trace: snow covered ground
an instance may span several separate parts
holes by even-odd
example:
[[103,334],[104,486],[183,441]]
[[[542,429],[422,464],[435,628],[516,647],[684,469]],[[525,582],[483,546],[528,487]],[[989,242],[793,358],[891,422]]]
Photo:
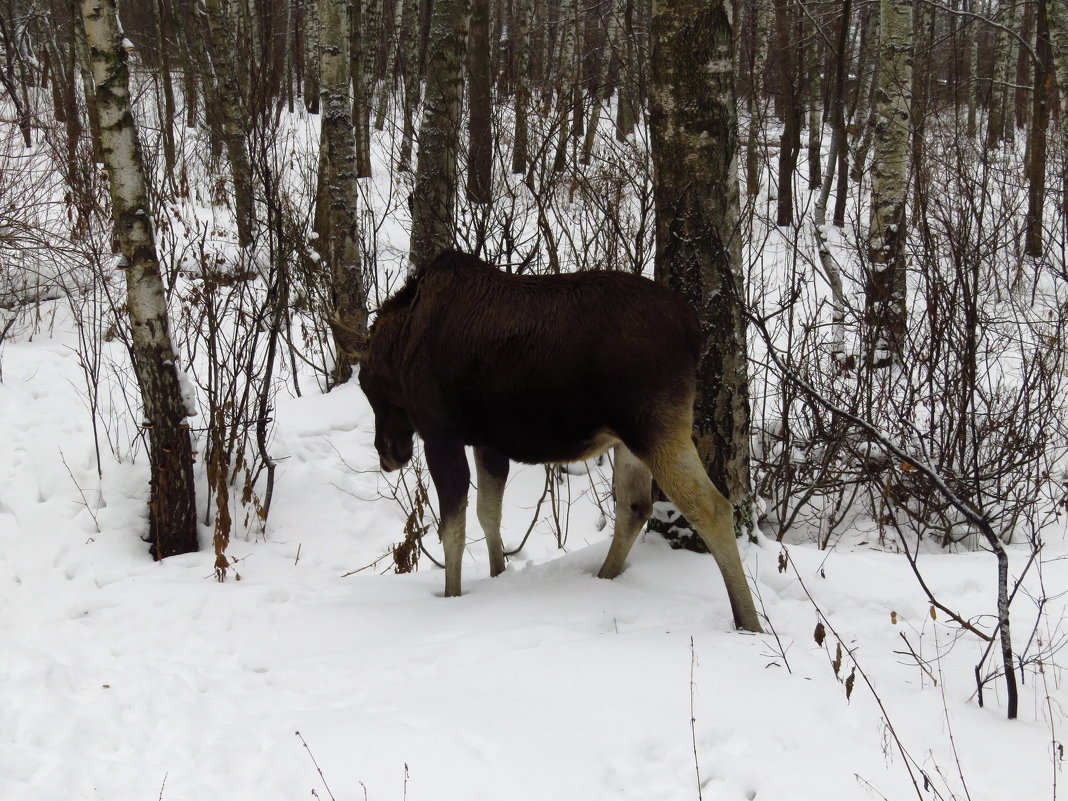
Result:
[[[572,507],[566,552],[542,526],[503,576],[491,580],[472,507],[463,598],[443,599],[443,575],[424,558],[418,572],[395,576],[383,562],[360,572],[402,538],[403,515],[377,471],[370,412],[355,382],[331,394],[280,401],[272,451],[281,466],[267,537],[231,543],[241,581],[215,582],[211,549],[153,564],[142,541],[145,483],[142,464],[105,462],[102,488],[96,477],[91,428],[73,337],[62,306],[45,306],[56,322],[7,340],[0,354],[0,800],[51,801],[347,799],[391,800],[704,799],[1054,799],[1062,777],[1063,671],[1052,663],[1024,668],[1019,721],[1006,721],[1001,683],[988,684],[985,709],[977,705],[972,671],[984,644],[931,613],[904,557],[861,544],[863,532],[831,553],[794,544],[791,568],[780,573],[778,544],[743,545],[743,558],[772,626],[760,637],[733,632],[726,596],[710,558],[672,550],[654,535],[641,537],[625,574],[611,583],[593,577],[608,546],[592,503]],[[995,596],[993,558],[980,554],[922,556],[926,579],[942,599],[989,630]],[[1032,569],[1027,591],[1051,597],[1032,643],[1062,638],[1068,570],[1062,531],[1052,531],[1041,574]],[[540,467],[516,470],[506,495],[505,542],[514,546],[525,532],[545,478]],[[1015,602],[1016,647],[1025,647],[1037,614],[1022,592]],[[834,632],[819,646],[813,634],[819,620],[810,593],[847,649],[836,677]],[[1016,551],[1013,568],[1021,571],[1026,554]],[[849,698],[845,681],[857,666]]]

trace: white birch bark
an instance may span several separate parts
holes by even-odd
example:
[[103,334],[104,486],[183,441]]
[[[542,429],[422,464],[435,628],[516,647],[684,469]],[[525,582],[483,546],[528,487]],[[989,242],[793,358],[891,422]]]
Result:
[[[1053,54],[1054,67],[1058,85],[1060,89],[1061,113],[1059,122],[1062,145],[1062,153],[1068,153],[1068,10],[1064,2],[1055,1],[1048,6],[1048,21]],[[1062,167],[1062,209],[1068,215],[1068,158],[1065,158]]]
[[866,279],[866,313],[871,337],[869,358],[873,365],[885,364],[900,354],[905,328],[905,254],[906,230],[905,207],[908,182],[912,72],[912,0],[881,0],[879,59],[875,106],[874,150],[871,169],[872,179],[871,207],[868,237],[869,270]]
[[579,65],[578,60],[578,51],[581,35],[579,29],[579,0],[566,0],[566,13],[561,21],[562,28],[558,78],[557,113],[558,139],[553,164],[554,173],[562,171],[567,164],[568,146],[571,140],[572,127],[569,123],[574,105],[575,94],[578,90],[577,85]]
[[749,421],[746,327],[742,312],[745,294],[741,263],[737,114],[734,81],[732,0],[654,0],[651,29],[650,88],[650,127],[656,212],[656,276],[684,296],[697,312],[701,327],[694,423],[698,455],[711,480],[734,507],[734,525],[723,519],[719,536],[728,541],[728,547],[702,531],[701,536],[716,559],[726,583],[737,625],[756,632],[761,629],[731,534],[748,533],[753,523],[749,474]]
[[126,278],[128,311],[131,331],[131,356],[141,395],[150,456],[149,540],[153,556],[158,559],[198,549],[191,443],[170,334],[165,294],[153,235],[140,145],[130,103],[129,74],[114,0],[81,0],[81,14],[89,52],[101,141],[101,152],[108,175],[115,232]]
[[470,9],[468,0],[437,0],[434,4],[430,37],[423,119],[418,136],[418,162],[415,187],[411,196],[412,220],[410,259],[413,266],[425,264],[454,241],[454,221],[457,192],[457,166],[460,135],[460,114],[463,91],[463,66],[466,54]]
[[1015,127],[1012,121],[1012,113],[1009,107],[1010,97],[1009,85],[1013,78],[1015,67],[1015,57],[1018,50],[1016,39],[1002,30],[1000,25],[1015,31],[1019,28],[1019,4],[1013,3],[1006,8],[1000,5],[995,19],[999,26],[994,31],[994,53],[993,84],[991,88],[985,145],[987,150],[994,150],[1000,142],[1011,139]]
[[357,225],[357,155],[350,97],[350,20],[347,0],[317,0],[320,23],[321,149],[327,154],[320,161],[318,202],[329,204],[325,213],[329,234],[321,244],[321,253],[330,275],[331,297],[330,321],[336,349],[334,377],[338,384],[348,380],[367,329],[366,295],[362,272]]
[[698,449],[713,481],[736,506],[738,523],[747,530],[750,524],[749,421],[746,332],[739,301],[745,296],[741,257],[737,116],[732,55],[732,10],[730,0],[654,0],[650,97],[657,250],[655,264],[657,277],[682,294],[699,314],[703,338],[699,366],[695,421]]
[[243,127],[242,111],[245,107],[238,73],[237,44],[237,20],[232,0],[204,0],[211,40],[209,54],[216,80],[215,99],[233,179],[234,203],[239,245],[245,248],[252,243],[254,224],[254,212],[252,192],[252,175],[247,144]]
[[405,7],[403,22],[404,34],[403,40],[405,44],[402,59],[403,102],[402,113],[402,138],[397,163],[398,172],[407,172],[411,170],[412,151],[415,127],[415,115],[421,92],[421,84],[419,72],[419,0],[402,0]]
[[625,141],[634,131],[638,114],[637,106],[638,100],[637,79],[638,65],[637,61],[634,25],[634,3],[629,0],[613,0],[613,9],[619,18],[617,23],[620,45],[620,74],[617,91],[617,111],[615,123],[615,136],[618,141]]
[[1048,81],[1051,76],[1052,49],[1050,37],[1048,8],[1066,0],[1054,0],[1051,4],[1045,0],[1036,0],[1034,7],[1035,17],[1035,58],[1033,64],[1033,86],[1030,99],[1032,110],[1025,157],[1025,170],[1028,183],[1028,205],[1024,220],[1024,251],[1026,255],[1038,258],[1043,256],[1045,249],[1045,239],[1043,222],[1045,202],[1048,153],[1047,136],[1050,110]]
[[608,78],[611,61],[618,47],[618,17],[614,10],[610,8],[606,24],[606,41],[599,58],[595,86],[592,98],[590,118],[588,123],[582,148],[581,164],[589,165],[596,138],[603,106],[610,101],[611,95]]
[[768,42],[771,36],[771,15],[770,0],[755,0],[752,7],[754,16],[754,49],[752,77],[752,94],[749,105],[749,118],[747,124],[746,159],[746,191],[749,196],[755,196],[760,190],[761,159],[760,139],[766,114],[765,80],[768,55]]
[[389,100],[392,96],[396,87],[395,74],[396,57],[399,46],[400,34],[405,4],[404,0],[395,0],[393,20],[393,34],[388,44],[385,69],[385,75],[379,95],[374,122],[374,128],[378,131],[384,130],[385,121]]
[[515,115],[513,149],[511,173],[522,174],[526,172],[529,156],[529,134],[528,117],[531,93],[530,88],[530,37],[532,0],[516,0],[515,21],[516,29],[514,33],[515,51],[515,91],[514,95]]
[[875,115],[873,99],[874,89],[878,71],[878,59],[879,15],[878,6],[866,12],[862,28],[860,45],[858,49],[857,70],[860,77],[855,103],[850,112],[849,120],[860,136],[853,159],[851,176],[852,180],[859,182],[865,169],[874,129]]

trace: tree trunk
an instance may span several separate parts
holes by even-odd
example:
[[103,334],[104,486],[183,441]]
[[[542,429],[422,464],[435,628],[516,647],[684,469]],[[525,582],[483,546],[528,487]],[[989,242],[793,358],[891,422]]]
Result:
[[320,75],[318,54],[319,50],[319,21],[317,0],[307,0],[302,6],[305,12],[304,19],[304,51],[306,55],[307,66],[304,75],[304,83],[303,88],[306,110],[311,114],[318,114],[320,110]]
[[209,106],[210,82],[205,74],[211,71],[206,68],[200,26],[200,16],[189,8],[189,0],[171,0],[173,27],[180,49],[183,73],[183,89],[185,97],[185,123],[187,128],[195,129],[197,125],[198,80],[201,86],[200,93],[204,102],[206,122],[209,127],[213,124]]
[[511,171],[516,174],[525,174],[529,158],[529,137],[528,116],[531,96],[530,87],[530,46],[531,10],[532,0],[517,0],[515,19],[516,29],[514,34],[515,54],[515,90],[514,94],[515,114],[514,138]]
[[[978,57],[978,50],[979,28],[974,17],[968,16],[962,23],[962,34],[964,38],[964,50],[966,71],[964,85],[966,100],[966,135],[970,140],[975,140],[977,129]],[[966,0],[966,10],[972,14],[976,13],[976,4],[974,0]]]
[[906,232],[905,205],[908,182],[912,69],[912,0],[880,0],[880,27],[881,31],[876,96],[876,119],[872,168],[872,195],[868,242],[869,269],[865,280],[865,309],[870,338],[867,357],[871,366],[884,366],[901,355],[906,327]]
[[293,84],[289,91],[303,98],[303,93],[306,67],[305,32],[305,18],[303,2],[294,2],[289,5],[291,17],[291,28],[290,57],[291,73],[290,78]]
[[237,72],[236,33],[236,21],[231,0],[205,0],[211,39],[210,55],[216,78],[217,103],[225,146],[233,177],[234,203],[239,246],[245,248],[252,244],[254,224],[254,210],[252,196],[252,174],[244,128],[246,106],[241,95]]
[[[68,217],[72,219],[72,237],[81,238],[89,231],[89,216],[94,203],[91,181],[87,180],[89,169],[80,155],[79,149],[83,128],[83,121],[79,109],[77,84],[80,77],[78,61],[79,48],[76,43],[82,28],[79,10],[74,4],[67,4],[63,10],[63,26],[43,25],[40,34],[46,58],[52,65],[52,89],[56,122],[63,124],[65,133],[64,178],[69,193],[66,197]],[[93,89],[90,82],[90,96]]]
[[558,139],[553,164],[553,172],[562,172],[567,164],[567,154],[573,131],[573,125],[568,122],[572,117],[575,94],[578,90],[580,64],[578,58],[580,36],[579,25],[578,0],[565,0],[567,12],[560,24],[563,30],[559,56],[559,76],[557,100],[557,115]]
[[[1049,116],[1048,85],[1051,58],[1050,37],[1047,12],[1047,0],[1036,0],[1036,25],[1034,75],[1031,122],[1027,145],[1026,168],[1028,183],[1028,207],[1025,217],[1025,254],[1034,257],[1042,257],[1044,249],[1043,214],[1045,203],[1045,189],[1047,158],[1047,133]],[[1055,4],[1065,0],[1054,0]]]
[[492,102],[492,77],[490,73],[489,0],[472,0],[470,35],[471,39],[468,51],[468,86],[469,104],[467,197],[471,202],[485,204],[492,200],[492,175],[493,141],[491,124]]
[[466,54],[470,9],[468,0],[435,0],[430,35],[423,120],[419,133],[418,165],[414,190],[411,195],[412,223],[410,258],[413,265],[425,264],[454,241],[454,221],[457,186],[457,159],[460,136],[460,114],[463,90],[463,66]]
[[747,128],[746,161],[746,190],[748,195],[755,196],[760,190],[761,155],[760,140],[767,111],[765,86],[771,14],[768,5],[769,0],[754,0],[751,6],[754,14],[754,51],[752,69],[752,92],[749,105],[749,118]]
[[74,6],[73,11],[78,18],[74,27],[74,45],[77,51],[77,61],[82,83],[83,94],[85,99],[94,163],[103,163],[103,154],[101,148],[101,143],[103,139],[100,129],[100,115],[97,106],[95,80],[93,76],[89,50],[86,40],[84,25],[81,23],[79,9]]
[[[857,71],[860,79],[857,83],[857,93],[850,118],[858,141],[853,158],[850,178],[856,182],[861,182],[867,161],[873,136],[875,121],[874,93],[878,69],[879,12],[877,4],[875,7],[867,6],[862,9],[861,40],[858,55]],[[835,221],[837,225],[844,225],[844,197],[836,198]],[[839,216],[839,205],[842,212]]]
[[731,0],[655,0],[652,33],[650,134],[652,147],[656,214],[656,277],[685,297],[699,314],[702,330],[695,417],[697,447],[713,482],[736,506],[736,524],[748,532],[751,522],[749,462],[749,414],[746,331],[741,304],[745,294],[741,263],[737,117],[733,70]]
[[618,81],[617,102],[617,112],[615,124],[615,133],[617,140],[623,141],[633,133],[637,118],[638,89],[637,68],[634,23],[634,0],[614,0],[615,9],[620,18],[619,26],[622,45],[620,59],[620,76]]
[[223,0],[230,3],[230,17],[235,23],[235,38],[236,46],[233,53],[233,61],[237,82],[239,96],[243,99],[246,119],[259,119],[262,108],[263,97],[259,86],[253,85],[262,83],[264,63],[261,58],[257,64],[258,28],[258,21],[254,6],[254,0]]
[[[985,144],[987,150],[994,150],[1000,142],[1011,141],[1014,131],[1013,116],[1009,107],[1010,87],[1015,70],[1015,56],[1018,50],[1016,39],[999,28],[995,33],[995,50],[994,83],[991,93],[991,99]],[[1011,31],[1016,31],[1019,26],[1020,16],[1019,4],[1013,3],[1006,9],[999,7],[998,21]]]
[[368,87],[366,61],[364,26],[372,22],[371,3],[360,0],[347,0],[350,4],[350,12],[346,15],[350,20],[350,44],[349,51],[352,57],[347,60],[351,75],[352,89],[351,122],[354,132],[357,177],[365,178],[371,176],[369,107],[371,99]]
[[328,221],[329,235],[317,241],[330,276],[331,298],[330,322],[336,349],[334,380],[338,385],[348,380],[367,329],[366,295],[362,273],[357,226],[357,157],[349,94],[350,70],[350,17],[348,0],[317,0],[320,23],[321,136],[320,183],[317,203],[328,203],[328,211],[322,214]]
[[[1059,122],[1062,141],[1062,153],[1068,154],[1068,10],[1063,2],[1054,2],[1047,9],[1051,46],[1057,81],[1060,91],[1060,118]],[[1062,213],[1068,219],[1068,156],[1062,161],[1061,194]]]
[[806,52],[806,87],[808,96],[807,151],[808,176],[809,190],[814,191],[820,189],[822,182],[821,148],[822,142],[822,116],[823,74],[825,63],[815,24],[806,18],[805,30],[810,42]]
[[777,208],[777,225],[788,226],[793,224],[793,180],[800,151],[800,135],[802,123],[803,107],[800,98],[800,73],[798,67],[799,58],[798,47],[795,43],[796,13],[793,8],[793,0],[775,0],[775,10],[778,50],[785,122],[780,141],[778,173]]
[[1014,38],[1017,44],[1016,49],[1017,58],[1015,71],[1014,112],[1015,128],[1022,130],[1028,127],[1030,88],[1033,84],[1032,63],[1034,52],[1027,44],[1033,40],[1035,0],[1025,0],[1022,4],[1022,12],[1019,29],[1014,28],[1019,34],[1018,38]]
[[172,79],[169,49],[169,34],[172,28],[170,9],[162,0],[155,0],[154,9],[156,42],[159,52],[160,77],[163,93],[163,110],[160,118],[165,170],[165,179],[173,185],[176,161],[174,132],[175,110],[175,100]]
[[[832,138],[828,156],[827,169],[824,174],[820,194],[815,205],[815,226],[820,260],[832,291],[832,317],[830,350],[832,357],[838,365],[849,368],[853,367],[845,352],[845,318],[847,306],[841,275],[837,262],[830,248],[826,222],[826,211],[836,170],[840,178],[844,178],[846,171],[845,152],[847,148],[845,113],[845,101],[848,34],[852,9],[852,0],[843,0],[836,38],[834,60],[835,70],[830,119],[832,128]],[[840,186],[844,189],[844,181],[840,181]]]
[[419,101],[421,86],[419,63],[420,39],[420,0],[401,0],[405,5],[403,28],[404,27],[402,66],[403,98],[402,121],[402,140],[397,165],[398,172],[410,172],[415,123],[415,116]]
[[606,25],[605,42],[597,61],[597,67],[592,97],[590,118],[586,130],[582,148],[581,164],[589,165],[596,138],[603,107],[611,98],[611,86],[608,79],[612,58],[618,47],[618,35],[617,16],[610,7]]
[[929,180],[929,169],[926,155],[928,108],[932,92],[933,54],[936,31],[936,17],[934,8],[918,2],[913,8],[913,25],[915,41],[915,61],[912,78],[912,95],[910,112],[911,122],[911,173],[914,202],[911,217],[922,226],[926,223],[930,197]]
[[[4,49],[4,62],[0,69],[0,80],[15,110],[15,118],[23,137],[24,147],[29,148],[32,144],[32,115],[30,111],[25,83],[25,72],[22,66],[15,39],[15,34],[8,22],[6,15],[0,14],[0,37],[2,37]],[[16,76],[16,66],[19,72]]]
[[384,78],[376,109],[374,124],[375,130],[380,131],[384,130],[389,101],[393,95],[398,82],[395,78],[397,50],[398,51],[405,4],[404,0],[394,0],[392,35],[388,37]]
[[165,294],[153,237],[139,140],[130,107],[129,74],[116,11],[116,0],[81,0],[81,14],[91,58],[103,158],[108,174],[113,210],[114,228],[125,270],[131,333],[131,357],[141,393],[150,458],[149,540],[151,552],[156,559],[197,550],[196,505],[192,466],[192,449],[169,330]]

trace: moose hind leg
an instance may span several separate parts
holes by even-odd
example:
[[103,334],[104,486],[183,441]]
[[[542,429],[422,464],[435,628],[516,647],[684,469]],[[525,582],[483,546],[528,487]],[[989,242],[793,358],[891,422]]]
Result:
[[716,488],[708,477],[687,429],[655,447],[650,463],[654,477],[660,487],[695,528],[715,559],[722,575],[730,601],[736,627],[758,633],[762,631],[742,565],[735,538],[732,504]]
[[477,486],[476,507],[478,519],[485,535],[489,554],[490,574],[495,577],[505,571],[505,560],[500,530],[502,511],[502,501],[509,468],[509,460],[504,454],[489,448],[475,447],[474,458],[476,468]]
[[616,503],[615,524],[612,542],[605,560],[598,574],[599,578],[613,579],[622,572],[627,557],[638,534],[651,515],[652,505],[651,474],[647,466],[625,446],[621,444],[616,446],[613,482]]
[[424,446],[428,466],[438,495],[440,507],[440,536],[444,551],[446,579],[445,584],[445,597],[454,597],[461,595],[461,571],[463,551],[465,546],[465,533],[467,502],[470,474],[462,442],[451,440],[442,441],[425,437]]

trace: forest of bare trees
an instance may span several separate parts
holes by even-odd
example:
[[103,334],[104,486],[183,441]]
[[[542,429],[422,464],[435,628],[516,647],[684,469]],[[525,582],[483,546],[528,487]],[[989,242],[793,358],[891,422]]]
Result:
[[[34,326],[34,309],[43,299],[65,297],[78,310],[80,350],[100,460],[147,453],[151,472],[151,527],[145,534],[157,558],[197,548],[194,514],[213,528],[220,577],[231,533],[268,526],[274,478],[270,426],[275,397],[345,383],[376,307],[411,269],[449,246],[470,251],[511,272],[623,270],[655,276],[687,297],[704,321],[695,435],[705,466],[739,511],[740,534],[756,523],[773,539],[801,535],[827,547],[860,518],[907,552],[920,539],[947,549],[1026,542],[1038,553],[1043,527],[1065,502],[1065,325],[1068,321],[1068,13],[1060,0],[837,0],[651,0],[152,0],[0,0],[2,120],[10,134],[0,150],[0,331]],[[127,410],[98,402],[103,384],[123,387]],[[107,355],[114,340],[126,347],[130,370]]]

